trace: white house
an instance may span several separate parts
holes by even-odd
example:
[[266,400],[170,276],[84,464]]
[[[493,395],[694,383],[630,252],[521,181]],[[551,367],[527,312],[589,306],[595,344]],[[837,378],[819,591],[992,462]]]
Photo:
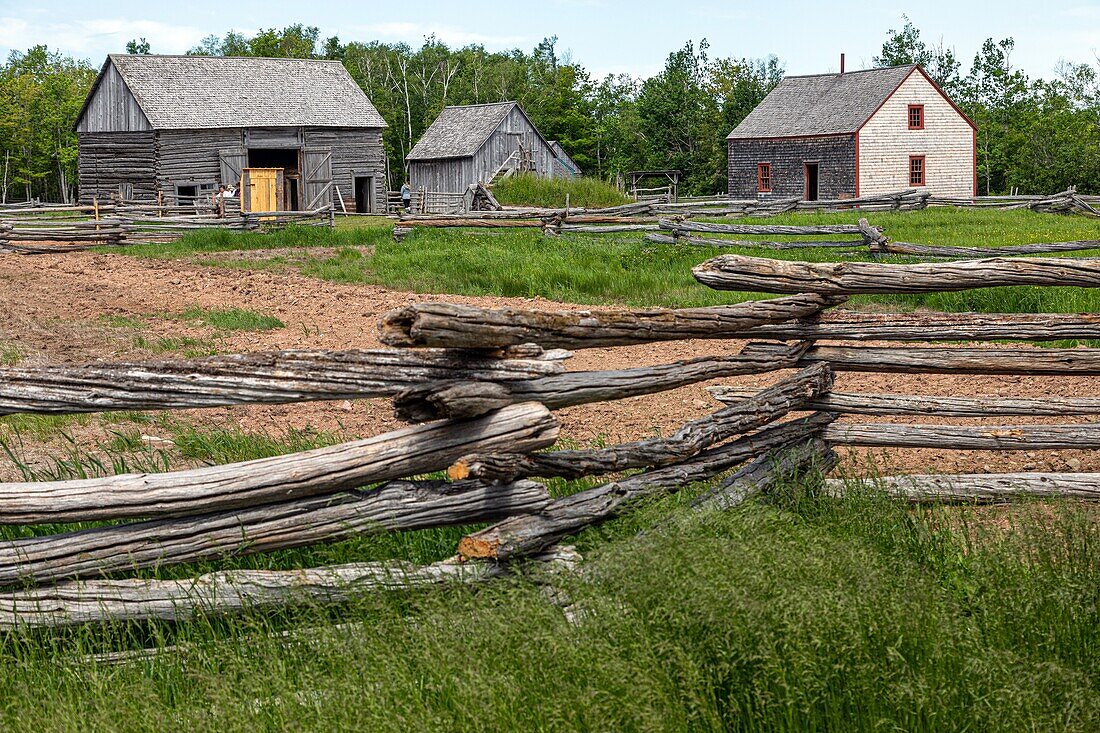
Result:
[[737,198],[798,196],[808,200],[872,195],[915,188],[946,196],[976,195],[976,127],[918,64],[835,74],[787,77],[729,134],[729,194]]

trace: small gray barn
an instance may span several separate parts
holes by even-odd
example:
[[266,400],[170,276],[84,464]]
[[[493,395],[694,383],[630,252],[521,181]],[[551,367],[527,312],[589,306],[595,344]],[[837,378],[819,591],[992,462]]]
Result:
[[512,102],[445,107],[405,158],[409,167],[410,182],[415,189],[463,194],[472,183],[492,183],[499,176],[516,172],[527,172],[546,177],[562,177],[557,157],[551,145],[535,127],[519,105]]
[[[74,125],[78,138],[78,183],[81,202],[117,195],[136,200],[155,200],[161,192],[167,201],[191,201],[214,192],[219,184],[237,185],[245,168],[281,169],[278,203],[285,210],[311,210],[331,203],[361,212],[383,212],[386,188],[382,130],[388,125],[340,62],[297,59],[139,55],[110,55],[106,60]],[[335,201],[334,188],[344,201]]]

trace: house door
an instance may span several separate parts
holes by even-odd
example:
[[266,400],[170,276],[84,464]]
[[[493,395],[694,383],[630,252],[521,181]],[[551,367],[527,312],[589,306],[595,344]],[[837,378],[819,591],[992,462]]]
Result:
[[355,209],[357,213],[373,213],[373,202],[374,178],[366,176],[358,176],[354,177]]
[[819,197],[819,163],[807,163],[804,165],[805,179],[805,184],[804,199],[808,201],[817,201]]

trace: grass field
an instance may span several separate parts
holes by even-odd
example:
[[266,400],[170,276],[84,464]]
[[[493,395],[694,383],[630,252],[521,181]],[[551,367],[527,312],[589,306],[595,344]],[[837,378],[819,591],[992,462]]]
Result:
[[[156,624],[48,634],[19,633],[0,635],[0,725],[9,730],[533,730],[983,730],[1095,730],[1100,723],[1100,568],[1096,514],[1068,505],[1023,507],[1006,524],[979,513],[942,509],[912,512],[865,489],[841,502],[804,493],[799,480],[773,499],[728,513],[694,517],[684,506],[691,494],[648,503],[634,514],[577,538],[587,563],[585,576],[519,577],[478,588],[364,596],[347,606],[194,621],[172,627]],[[296,554],[295,563],[386,556],[387,550],[357,542]],[[452,537],[407,537],[388,554],[424,561],[453,548]],[[151,644],[174,648],[153,659],[118,665],[90,660],[91,655]],[[571,624],[542,590],[546,582],[575,606],[580,620]],[[277,556],[260,566],[284,566]]]
[[[704,485],[640,505],[635,512],[572,538],[585,559],[583,575],[530,573],[472,588],[446,587],[414,593],[366,593],[349,604],[201,619],[179,624],[148,623],[48,632],[0,632],[0,730],[315,730],[938,731],[1099,730],[1100,718],[1100,516],[1094,507],[1053,501],[1003,508],[910,508],[886,499],[871,485],[855,484],[843,501],[820,495],[813,475],[793,478],[777,493],[731,512],[700,515],[687,506]],[[535,296],[592,304],[707,305],[761,294],[720,294],[693,283],[689,269],[716,251],[646,244],[640,236],[544,238],[533,232],[423,231],[395,245],[387,223],[347,220],[336,231],[301,229],[270,235],[198,232],[173,245],[115,250],[142,257],[187,257],[219,266],[272,268],[330,280],[433,292]],[[96,416],[0,418],[0,457],[24,466],[26,479],[56,479],[244,460],[334,443],[351,437],[305,428],[273,434],[242,433],[235,425],[199,425],[170,414],[116,413]],[[1082,218],[1030,214],[935,210],[871,217],[895,239],[922,243],[984,245],[1096,238],[1100,227]],[[398,559],[422,564],[448,557],[468,527],[363,536],[337,544],[146,571],[140,575],[175,579],[226,568],[291,569],[325,564]],[[1099,310],[1094,294],[1016,288],[892,301],[891,306],[1000,310]],[[257,313],[199,310],[169,315],[226,330],[280,327]],[[69,434],[99,420],[112,436],[100,446],[84,447]],[[150,647],[165,650],[154,658],[116,665],[94,656]],[[24,443],[47,441],[57,454],[44,468],[30,469]],[[0,527],[0,538],[35,536],[77,527]],[[852,221],[852,214],[783,216],[782,222]],[[142,442],[153,431],[174,441],[170,452]],[[836,258],[835,250],[781,252],[786,257]],[[573,492],[593,482],[554,482],[554,494]],[[141,325],[137,316],[118,316],[118,327]],[[232,250],[252,250],[250,259],[232,259]],[[560,609],[564,598],[574,612],[571,622]]]
[[[691,267],[724,252],[720,249],[685,245],[659,245],[646,242],[640,234],[543,236],[535,230],[484,230],[460,229],[415,231],[398,245],[390,238],[388,222],[346,220],[334,231],[313,228],[294,230],[271,235],[212,232],[193,233],[176,244],[126,248],[125,252],[137,256],[173,257],[192,256],[210,265],[297,270],[309,276],[339,282],[377,284],[396,289],[430,293],[530,297],[585,304],[622,304],[636,306],[696,307],[770,296],[762,293],[719,293],[697,284],[691,276]],[[998,212],[940,208],[914,212],[872,214],[871,222],[884,227],[891,239],[926,244],[981,246],[1100,238],[1100,223],[1083,217],[1055,216],[1024,211]],[[1068,288],[995,288],[958,293],[904,296],[866,296],[854,298],[851,303],[907,310],[923,307],[944,311],[1023,312],[1067,312],[1100,311],[1100,292]],[[779,251],[762,249],[738,250],[756,256],[815,261],[871,260],[867,252],[817,248]],[[203,259],[201,254],[234,250],[325,247],[324,253],[275,254],[236,262],[233,258]],[[767,221],[786,224],[853,223],[857,214],[787,214]],[[887,257],[885,261],[902,263],[918,261],[907,257]],[[1097,256],[1100,249],[1078,253],[1074,256]]]

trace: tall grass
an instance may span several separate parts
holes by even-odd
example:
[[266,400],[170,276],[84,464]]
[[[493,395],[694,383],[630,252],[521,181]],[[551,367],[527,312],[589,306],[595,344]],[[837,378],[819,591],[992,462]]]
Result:
[[503,179],[493,186],[493,193],[500,203],[505,205],[561,208],[565,207],[567,194],[570,207],[598,208],[614,206],[632,201],[613,186],[599,179],[588,177],[550,179],[528,174],[522,174]]
[[[819,498],[794,486],[771,503],[701,517],[685,513],[685,497],[658,501],[600,531],[596,547],[584,540],[587,562],[585,576],[522,576],[477,588],[447,588],[412,594],[372,594],[335,609],[312,608],[233,619],[0,637],[0,725],[15,730],[217,729],[376,730],[874,730],[941,731],[1094,730],[1100,723],[1100,561],[1095,514],[1067,504],[1020,514],[1009,530],[992,529],[970,510],[912,511],[867,491],[841,501]],[[87,654],[159,641],[184,647],[149,661],[119,666],[87,661]],[[577,614],[571,623],[541,588],[548,581]],[[637,536],[636,529],[670,511],[681,520]]]

